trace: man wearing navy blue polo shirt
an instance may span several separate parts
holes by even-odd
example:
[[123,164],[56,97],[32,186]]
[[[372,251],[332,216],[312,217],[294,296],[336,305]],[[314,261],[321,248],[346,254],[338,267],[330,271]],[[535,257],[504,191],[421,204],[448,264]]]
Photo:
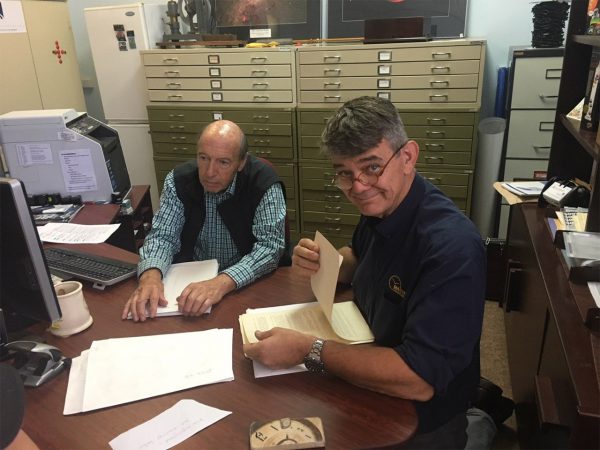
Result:
[[[334,182],[362,214],[353,236],[352,245],[339,250],[344,257],[338,281],[352,284],[356,302],[375,336],[375,346],[350,346],[281,328],[256,333],[261,342],[245,346],[245,354],[273,368],[295,365],[304,361],[308,368],[331,373],[359,386],[390,395],[414,400],[419,418],[418,434],[408,446],[419,448],[464,448],[466,441],[466,412],[474,397],[479,380],[479,344],[483,315],[485,284],[485,254],[480,235],[470,220],[439,190],[415,171],[419,151],[418,143],[409,139],[394,105],[387,100],[371,97],[361,97],[345,103],[329,121],[322,135],[322,147],[331,159],[335,170]],[[293,266],[309,276],[318,269],[319,246],[311,239],[302,239],[294,250]]]

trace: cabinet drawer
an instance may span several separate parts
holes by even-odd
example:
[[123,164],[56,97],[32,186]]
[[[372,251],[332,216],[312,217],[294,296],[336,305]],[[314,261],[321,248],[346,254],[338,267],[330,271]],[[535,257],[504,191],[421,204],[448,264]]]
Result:
[[146,66],[144,70],[147,81],[156,78],[180,79],[189,78],[204,78],[208,79],[227,78],[241,78],[243,77],[257,80],[270,77],[275,78],[290,78],[292,74],[291,66],[287,65],[271,65],[267,66],[221,66],[217,67],[201,66],[180,66],[174,67]]
[[405,126],[412,125],[438,125],[442,126],[449,125],[475,125],[475,113],[449,112],[437,112],[433,111],[429,112],[408,112],[400,111],[400,115]]
[[292,51],[277,51],[267,52],[245,51],[230,52],[224,51],[217,51],[213,52],[179,52],[175,53],[161,52],[146,52],[142,53],[143,65],[175,66],[184,65],[254,65],[277,64],[291,64],[293,60],[293,55]]
[[204,102],[221,103],[225,102],[234,103],[270,103],[275,102],[288,103],[292,102],[292,91],[265,91],[261,93],[245,91],[221,91],[217,92],[211,91],[196,91],[158,90],[148,91],[150,101],[155,102]]
[[292,136],[279,136],[257,135],[247,135],[248,145],[251,147],[287,147],[292,148]]
[[511,181],[518,180],[535,179],[534,172],[547,172],[548,162],[547,160],[517,160],[507,159],[505,162],[504,180]]
[[351,214],[360,214],[356,206],[349,202],[333,202],[310,200],[303,200],[302,204],[304,211],[308,211],[328,213]]
[[473,132],[473,126],[419,126],[407,125],[405,128],[408,136],[414,139],[420,138],[439,139],[443,139],[472,138]]
[[420,152],[418,157],[417,164],[429,166],[434,165],[452,165],[469,166],[471,161],[471,154],[464,152]]
[[269,147],[265,145],[258,145],[254,146],[249,146],[249,151],[256,156],[271,160],[272,159],[293,159],[294,155],[293,148],[291,147]]
[[426,90],[363,90],[330,92],[326,91],[301,91],[299,94],[301,102],[308,103],[337,104],[341,104],[347,101],[360,96],[375,96],[385,98],[394,103],[426,103],[430,104],[451,103],[469,103],[477,101],[477,89],[446,89],[434,90],[428,89]]
[[441,139],[415,139],[419,145],[421,153],[432,154],[439,152],[471,152],[472,144],[472,140],[464,139],[451,139],[447,140]]
[[471,46],[426,47],[371,49],[339,49],[333,48],[322,50],[317,50],[299,51],[299,60],[300,64],[361,63],[371,63],[383,61],[441,61],[471,59],[479,59],[481,56],[481,46]]
[[290,124],[292,120],[292,111],[262,110],[258,111],[253,109],[245,110],[234,110],[214,108],[198,109],[188,109],[184,108],[170,109],[165,109],[154,106],[149,106],[148,109],[149,120],[167,121],[176,122],[182,121],[195,122],[210,122],[216,120],[225,119],[233,121],[237,123],[277,123]]
[[206,125],[210,123],[210,121],[202,122],[176,122],[158,121],[154,121],[149,124],[152,132],[184,133],[194,133],[198,135]]
[[508,133],[506,156],[512,158],[549,159],[549,157],[555,117],[555,110],[530,110],[532,111],[513,110],[510,114],[510,125]]
[[420,62],[412,62],[353,64],[344,65],[340,64],[299,65],[299,78],[326,77],[330,78],[343,77],[366,77],[424,75],[444,75],[479,74],[479,60],[465,60],[460,61]]
[[299,90],[326,90],[328,91],[366,89],[421,89],[476,88],[478,84],[478,74],[469,74],[467,75],[438,75],[408,76],[373,77],[349,77],[321,78],[301,78],[299,81]]
[[146,82],[148,89],[153,90],[159,89],[180,90],[250,90],[254,91],[277,90],[285,90],[292,89],[292,82],[291,78],[267,78],[261,79],[239,78],[210,79],[206,78],[188,78],[176,80],[165,78],[148,78]]
[[325,110],[323,111],[299,111],[299,117],[301,125],[306,124],[319,124],[324,125],[334,114],[336,110]]
[[157,156],[173,156],[182,158],[193,159],[196,157],[197,150],[195,145],[178,144],[158,143],[153,143],[154,153]]
[[430,172],[432,171],[420,171],[419,173],[427,180],[438,187],[443,186],[455,186],[468,187],[470,174],[458,173]]
[[308,220],[303,217],[303,227],[302,225],[303,232],[313,234],[318,231],[325,235],[329,241],[331,236],[342,237],[346,238],[350,241],[357,223],[358,223],[358,216],[356,216],[356,220],[354,224],[344,224],[328,223]]
[[555,109],[557,105],[558,93],[562,67],[562,57],[537,57],[535,58],[516,58],[514,73],[514,79],[511,99],[511,108]]
[[[237,123],[247,136],[287,136],[291,137],[292,133],[291,127],[292,128],[291,124],[265,124],[241,123],[239,122]],[[289,142],[291,145],[291,140]]]
[[198,137],[198,133],[184,133],[178,134],[166,132],[158,132],[152,131],[151,134],[153,143],[157,142],[168,143],[177,143],[181,144],[185,143],[195,145],[197,141]]
[[300,175],[303,180],[314,180],[321,181],[328,185],[332,183],[331,182],[335,173],[334,169],[331,166],[327,167],[321,167],[302,166],[300,169]]

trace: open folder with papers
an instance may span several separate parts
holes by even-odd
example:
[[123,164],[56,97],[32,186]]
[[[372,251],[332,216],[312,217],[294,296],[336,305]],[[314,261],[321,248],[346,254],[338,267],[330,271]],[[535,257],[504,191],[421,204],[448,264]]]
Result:
[[254,334],[258,330],[267,330],[274,327],[283,327],[318,336],[325,339],[351,344],[372,342],[374,338],[369,327],[355,303],[351,301],[334,303],[335,293],[342,257],[320,232],[316,232],[315,241],[320,247],[320,267],[318,272],[311,277],[311,287],[318,302],[311,303],[249,310],[239,318],[243,342],[248,343],[258,342]]

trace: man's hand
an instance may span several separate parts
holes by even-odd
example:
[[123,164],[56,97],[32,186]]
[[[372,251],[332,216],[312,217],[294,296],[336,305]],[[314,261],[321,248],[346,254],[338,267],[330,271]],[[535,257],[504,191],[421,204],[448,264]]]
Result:
[[312,240],[307,238],[302,238],[294,248],[292,258],[292,265],[301,275],[310,276],[317,272],[319,268],[319,254],[320,250],[318,244]]
[[305,357],[310,351],[313,343],[316,338],[313,336],[289,329],[276,327],[267,331],[256,331],[255,335],[259,342],[243,345],[243,351],[248,357],[261,363],[267,367],[273,369],[279,369],[288,368],[303,363]]
[[156,315],[158,305],[165,307],[168,303],[164,296],[164,287],[160,270],[156,269],[149,269],[140,276],[138,286],[127,301],[122,314],[122,319],[127,319],[130,312],[134,321],[146,321],[147,308],[149,317],[153,319]]
[[210,280],[200,282],[190,283],[182,292],[177,299],[179,311],[185,316],[199,316],[203,314],[212,306],[220,302],[225,295],[236,288],[236,284],[227,274],[219,274],[218,276]]

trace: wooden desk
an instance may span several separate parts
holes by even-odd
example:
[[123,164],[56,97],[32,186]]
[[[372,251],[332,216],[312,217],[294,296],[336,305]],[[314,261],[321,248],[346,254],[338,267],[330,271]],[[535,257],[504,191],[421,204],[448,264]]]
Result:
[[[154,417],[182,399],[190,399],[234,413],[181,443],[177,448],[210,449],[249,449],[248,429],[252,421],[285,417],[319,416],[323,419],[327,449],[369,448],[396,445],[407,440],[417,429],[416,411],[410,401],[386,396],[356,387],[334,377],[302,373],[255,379],[251,361],[243,356],[238,317],[248,309],[282,304],[313,301],[309,283],[293,275],[291,268],[280,268],[276,272],[241,290],[230,295],[214,308],[210,315],[200,318],[165,317],[140,323],[120,320],[120,316],[125,301],[136,285],[133,279],[98,292],[86,284],[84,294],[94,321],[93,325],[83,332],[65,339],[44,332],[41,326],[34,331],[44,335],[48,343],[59,347],[66,356],[74,357],[90,347],[94,340],[205,330],[216,328],[233,328],[233,363],[234,381],[204,386],[123,405],[71,416],[62,416],[68,377],[66,372],[39,388],[27,390],[26,416],[23,427],[41,449],[67,449],[107,448],[110,440],[131,428]],[[339,296],[348,300],[351,293],[347,291]],[[194,358],[194,348],[189,348],[190,357]],[[128,254],[131,262],[137,255]]]

